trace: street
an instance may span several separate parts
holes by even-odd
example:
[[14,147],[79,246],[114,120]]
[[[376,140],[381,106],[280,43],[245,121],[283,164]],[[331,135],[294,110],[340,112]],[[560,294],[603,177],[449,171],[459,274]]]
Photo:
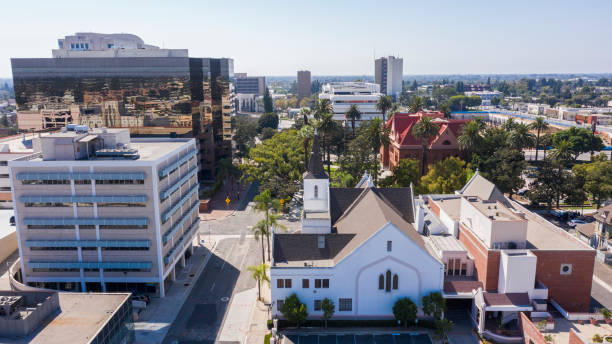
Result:
[[218,336],[232,296],[236,293],[255,287],[255,282],[248,272],[244,272],[247,266],[259,263],[260,247],[256,241],[243,236],[242,238],[233,238],[223,239],[219,241],[205,269],[200,276],[165,338],[164,343],[213,343]]

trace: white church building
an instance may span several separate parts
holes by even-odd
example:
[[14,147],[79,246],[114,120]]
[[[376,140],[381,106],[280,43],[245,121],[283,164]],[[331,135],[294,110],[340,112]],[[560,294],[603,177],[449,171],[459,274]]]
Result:
[[331,299],[335,305],[334,319],[393,319],[392,307],[399,298],[408,297],[420,307],[422,297],[432,292],[441,292],[444,284],[444,265],[433,253],[413,226],[414,220],[413,195],[410,188],[375,188],[367,176],[354,188],[330,188],[329,179],[324,171],[317,139],[315,134],[309,165],[303,177],[304,197],[304,206],[301,231],[291,234],[273,233],[273,248],[270,272],[272,308],[273,316],[283,318],[280,309],[286,297],[295,293],[306,306],[310,318],[321,318],[321,301],[325,298]]

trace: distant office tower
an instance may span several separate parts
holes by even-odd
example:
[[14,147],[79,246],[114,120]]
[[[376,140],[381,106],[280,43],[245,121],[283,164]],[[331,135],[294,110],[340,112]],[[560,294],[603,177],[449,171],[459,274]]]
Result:
[[381,88],[381,93],[398,98],[402,91],[403,69],[403,59],[390,56],[387,57],[382,57],[375,60],[375,83],[379,84]]
[[311,72],[309,71],[298,71],[297,76],[297,83],[298,99],[300,99],[311,96]]
[[150,294],[163,297],[168,283],[176,279],[176,265],[185,267],[185,260],[193,251],[193,240],[199,228],[198,165],[196,141],[188,138],[146,138],[130,139],[129,129],[89,129],[81,125],[69,125],[61,132],[35,138],[33,144],[38,152],[8,162],[13,190],[16,228],[20,255],[21,279],[24,284],[31,286],[72,291],[127,291]]
[[246,73],[236,73],[235,78],[235,94],[250,94],[263,95],[266,87],[265,77],[261,76],[254,77],[252,76],[248,77]]
[[79,33],[59,40],[59,48],[53,51],[54,58],[15,58],[11,60],[18,110],[18,126],[25,130],[43,130],[62,127],[69,123],[83,124],[92,127],[128,127],[133,136],[195,137],[199,146],[200,174],[201,181],[214,179],[214,161],[231,155],[231,117],[234,113],[233,58],[190,58],[186,49],[163,49],[145,44],[137,36],[125,34],[110,34]]

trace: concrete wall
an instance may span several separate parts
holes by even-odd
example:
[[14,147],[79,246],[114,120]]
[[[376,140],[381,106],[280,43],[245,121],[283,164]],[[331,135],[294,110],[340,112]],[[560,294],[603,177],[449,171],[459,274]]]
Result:
[[[329,298],[336,304],[335,319],[374,319],[378,318],[387,319],[393,318],[392,308],[395,301],[401,297],[408,297],[419,306],[422,297],[434,291],[441,291],[443,283],[443,265],[391,224],[387,224],[337,265],[329,268],[271,268],[271,289],[273,305],[273,315],[281,316],[275,304],[295,292],[305,305],[311,317],[319,319],[322,313],[314,310],[314,301]],[[380,274],[385,274],[387,270],[398,275],[398,290],[385,291],[378,288],[378,279]],[[348,312],[339,311],[339,298],[352,298],[352,311]],[[328,289],[314,289],[314,278],[327,278],[331,281]],[[277,288],[276,279],[292,279],[292,288]],[[310,279],[310,288],[302,289],[302,281],[305,277]],[[386,251],[388,239],[394,243],[392,252]]]
[[57,293],[31,292],[2,292],[2,296],[15,295],[25,297],[25,305],[29,308],[36,308],[23,319],[17,319],[10,317],[0,317],[0,336],[7,337],[23,337],[37,329],[44,320],[52,314],[59,310],[59,298]]
[[499,268],[498,289],[498,293],[522,293],[526,292],[531,296],[534,291],[537,260],[536,256],[527,251],[512,252],[508,251],[502,251]]
[[545,340],[543,335],[538,329],[534,323],[525,315],[522,311],[520,314],[520,322],[524,340],[524,344],[547,344],[546,340]]
[[500,252],[495,250],[488,250],[480,240],[465,227],[460,222],[458,238],[463,244],[474,259],[474,276],[483,283],[484,289],[485,291],[496,292],[498,285],[498,281],[500,258]]
[[[14,252],[18,249],[18,243],[17,239],[16,230],[11,230],[13,231],[0,239],[0,261],[3,261]],[[2,224],[2,226],[9,226],[8,222],[7,224]]]
[[[303,198],[304,202],[304,209],[314,211],[327,211],[329,208],[329,179],[304,179],[304,194]],[[315,199],[315,185],[318,189],[318,194]]]

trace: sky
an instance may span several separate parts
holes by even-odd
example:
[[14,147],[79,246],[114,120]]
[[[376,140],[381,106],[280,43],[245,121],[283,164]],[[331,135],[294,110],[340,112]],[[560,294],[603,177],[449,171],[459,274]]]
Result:
[[299,1],[176,0],[172,1],[107,0],[101,1],[73,0],[35,1],[5,1],[0,7],[0,77],[11,77],[10,57],[51,57],[51,49],[57,48],[57,39],[76,32],[131,33],[138,35],[147,43],[167,48],[187,48],[192,57],[230,57],[234,59],[235,72],[246,72],[250,75],[279,76],[295,76],[297,70],[308,69],[315,75],[372,75],[374,71],[374,56],[393,55],[404,58],[404,74],[505,74],[556,73],[612,73],[612,0],[564,1],[531,0],[495,1],[448,0],[360,1],[327,0]]

